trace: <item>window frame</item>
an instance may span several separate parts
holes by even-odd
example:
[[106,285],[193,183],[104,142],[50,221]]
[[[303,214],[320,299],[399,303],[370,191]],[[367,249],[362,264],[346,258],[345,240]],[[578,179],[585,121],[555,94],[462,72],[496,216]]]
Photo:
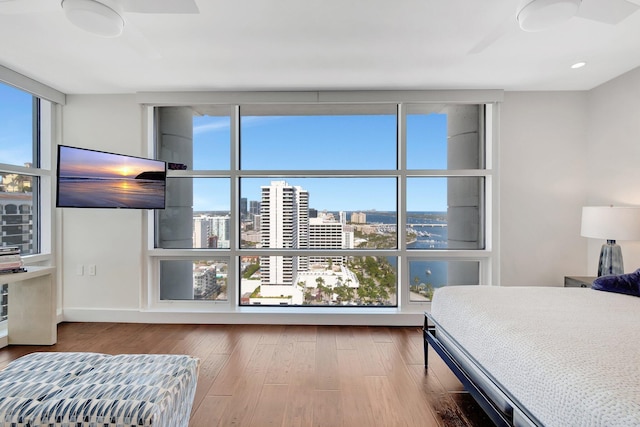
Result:
[[[149,93],[138,96],[138,100],[147,107],[146,120],[148,155],[154,156],[155,147],[154,108],[165,106],[185,106],[203,104],[232,106],[230,148],[230,170],[169,171],[168,177],[229,177],[231,189],[230,214],[231,244],[229,249],[166,249],[154,248],[154,218],[151,212],[147,217],[146,256],[148,260],[145,282],[143,286],[143,306],[152,309],[168,308],[191,311],[205,308],[214,312],[250,312],[254,307],[240,305],[239,277],[231,278],[231,271],[239,276],[239,263],[242,256],[279,255],[288,256],[301,254],[297,250],[240,248],[239,210],[240,204],[239,181],[241,177],[255,177],[274,176],[285,179],[331,176],[332,177],[385,176],[398,177],[398,230],[406,227],[406,201],[403,192],[407,177],[481,177],[485,181],[484,204],[482,212],[484,235],[484,248],[471,250],[407,250],[404,233],[398,233],[398,249],[338,250],[305,250],[304,255],[385,256],[399,257],[397,307],[376,307],[376,312],[381,310],[393,313],[417,313],[429,308],[430,302],[410,301],[409,289],[410,283],[409,262],[427,258],[431,260],[474,261],[479,263],[479,285],[499,285],[498,214],[497,159],[499,108],[502,97],[502,91],[376,91],[348,92],[337,92],[203,93],[197,95],[186,93],[177,94]],[[301,171],[241,170],[239,166],[239,118],[243,104],[292,104],[301,103],[392,103],[397,105],[398,135],[397,140],[398,170],[375,170]],[[484,122],[484,167],[480,169],[440,170],[407,170],[405,154],[406,140],[406,111],[408,105],[421,103],[456,104],[485,104]],[[229,277],[226,301],[159,301],[158,261],[165,259],[194,259],[209,257],[229,257]],[[292,307],[260,306],[261,310],[271,313],[291,312]],[[331,310],[342,309],[331,306],[309,307],[295,307],[305,313],[322,308]],[[353,312],[368,314],[371,309],[357,306]]]
[[[4,173],[24,175],[35,179],[37,183],[32,189],[34,202],[32,206],[34,253],[22,255],[23,261],[26,265],[30,264],[51,262],[51,255],[54,244],[53,215],[53,198],[51,194],[55,194],[52,166],[54,162],[51,156],[52,150],[56,116],[56,104],[32,91],[26,90],[5,80],[0,79],[0,84],[11,86],[33,97],[33,125],[32,168],[12,164],[0,163],[0,172]],[[0,78],[2,75],[2,71],[8,71],[0,69]]]
[[[53,265],[55,261],[53,251],[57,246],[55,227],[55,209],[54,204],[55,184],[53,168],[56,162],[54,156],[54,149],[55,141],[59,138],[60,120],[60,107],[66,103],[66,95],[52,88],[0,65],[0,84],[10,86],[32,95],[37,106],[33,109],[33,113],[38,119],[33,121],[37,129],[34,141],[33,167],[29,168],[12,164],[0,163],[0,172],[21,174],[37,178],[38,184],[34,196],[37,200],[33,215],[37,215],[37,235],[39,250],[35,253],[22,256],[22,260],[25,266],[36,265]],[[0,348],[8,344],[6,321],[1,321],[0,326]],[[55,296],[59,315],[62,299],[62,294],[60,288]],[[58,281],[61,276],[58,272]]]

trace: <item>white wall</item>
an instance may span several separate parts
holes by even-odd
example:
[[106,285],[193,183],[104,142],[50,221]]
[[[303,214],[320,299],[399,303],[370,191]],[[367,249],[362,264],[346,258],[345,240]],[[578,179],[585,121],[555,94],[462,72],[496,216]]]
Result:
[[565,275],[585,275],[585,263],[586,239],[580,237],[581,208],[586,198],[587,118],[587,94],[583,92],[506,92],[501,110],[500,149],[500,200],[501,286],[524,285],[547,285],[562,286]]
[[[104,309],[137,310],[140,304],[140,296],[142,269],[142,225],[143,211],[135,210],[91,209],[56,209],[61,218],[62,230],[58,230],[61,239],[62,255],[57,258],[61,264],[62,287],[64,310],[100,308]],[[142,110],[135,100],[135,96],[72,96],[67,96],[67,103],[63,110],[61,144],[138,156],[142,156]],[[88,267],[91,263],[96,266],[96,276],[88,276]],[[77,271],[78,266],[84,266],[84,273],[81,277]]]
[[[588,117],[589,127],[587,159],[588,164],[586,177],[588,192],[587,205],[640,205],[640,67],[589,92],[588,99]],[[617,241],[622,248],[625,272],[631,272],[640,267],[640,242]],[[588,239],[587,261],[589,274],[595,275],[600,248],[604,240]]]
[[[564,276],[595,274],[600,243],[580,236],[580,208],[587,203],[611,203],[640,204],[640,151],[638,119],[640,115],[640,69],[590,92],[506,92],[501,110],[500,142],[501,182],[500,207],[501,285],[562,285]],[[132,210],[58,209],[61,220],[62,256],[58,257],[62,270],[63,301],[66,320],[127,320],[116,317],[131,312],[131,320],[168,321],[220,321],[209,313],[200,317],[145,313],[141,318],[134,315],[140,306],[140,292],[145,263],[142,257],[144,212]],[[68,97],[63,112],[63,144],[143,156],[142,112],[133,95],[113,96],[77,95]],[[640,243],[622,243],[627,272],[640,265]],[[76,275],[77,265],[96,264],[97,276]]]

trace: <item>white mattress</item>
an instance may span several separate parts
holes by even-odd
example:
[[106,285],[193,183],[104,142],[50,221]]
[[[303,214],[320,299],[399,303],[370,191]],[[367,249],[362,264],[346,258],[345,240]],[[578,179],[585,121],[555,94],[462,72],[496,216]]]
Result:
[[640,298],[583,288],[456,286],[436,289],[432,304],[431,313],[435,321],[534,416],[546,426],[625,426],[640,426]]

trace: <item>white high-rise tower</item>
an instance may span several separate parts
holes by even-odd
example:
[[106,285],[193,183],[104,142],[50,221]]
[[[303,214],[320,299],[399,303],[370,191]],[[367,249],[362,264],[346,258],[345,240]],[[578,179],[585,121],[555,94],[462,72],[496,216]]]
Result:
[[204,215],[193,218],[193,248],[207,248],[208,244],[207,241],[209,234],[209,224],[208,217]]
[[[261,243],[263,248],[291,249],[302,248],[307,248],[309,243],[308,231],[309,227],[308,208],[308,202],[309,196],[307,191],[298,186],[292,186],[284,181],[272,181],[270,186],[261,186],[262,191],[260,208],[261,220],[260,224],[261,234]],[[306,269],[306,258],[289,256],[265,256],[260,259],[261,273],[261,285],[292,285],[295,274],[299,268]]]

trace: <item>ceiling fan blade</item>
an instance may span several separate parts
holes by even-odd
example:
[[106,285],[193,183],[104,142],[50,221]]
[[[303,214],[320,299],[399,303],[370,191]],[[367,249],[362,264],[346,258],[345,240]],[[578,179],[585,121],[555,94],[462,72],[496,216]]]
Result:
[[500,24],[495,27],[487,34],[477,43],[469,50],[468,54],[472,54],[471,55],[480,53],[490,46],[494,43],[509,31],[513,26],[517,24],[516,20],[514,15],[510,15],[502,20]]
[[198,14],[199,10],[195,0],[121,0],[122,7],[126,12],[145,13],[172,14]]
[[127,22],[124,29],[122,36],[127,44],[140,55],[145,58],[151,60],[158,60],[162,58],[162,55],[136,27]]
[[0,0],[0,14],[10,15],[13,14],[30,14],[35,13],[56,11],[60,9],[60,2],[50,1],[44,2],[36,0],[4,1]]
[[581,4],[578,10],[577,16],[586,19],[594,21],[613,25],[617,24],[635,12],[640,9],[640,5],[626,0],[582,0]]

